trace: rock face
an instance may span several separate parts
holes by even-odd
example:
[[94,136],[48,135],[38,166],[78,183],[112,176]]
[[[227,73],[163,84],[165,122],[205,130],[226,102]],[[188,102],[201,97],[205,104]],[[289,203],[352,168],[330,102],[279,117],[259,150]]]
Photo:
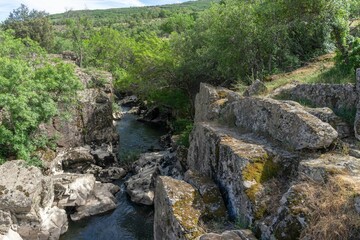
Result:
[[358,95],[358,99],[356,103],[356,113],[354,125],[355,136],[359,141],[360,139],[360,69],[359,67],[356,71],[356,88]]
[[1,230],[9,231],[8,234],[15,235],[9,230],[10,226],[15,227],[17,233],[25,239],[58,239],[60,235],[66,231],[68,226],[67,216],[65,211],[57,207],[53,207],[54,194],[53,189],[53,180],[49,177],[43,176],[40,170],[34,167],[27,167],[23,161],[10,161],[0,166],[0,180],[1,184],[0,199],[0,207],[1,211],[0,218]]
[[93,143],[97,144],[114,142],[118,139],[114,125],[113,127],[112,110],[112,100],[114,95],[112,89],[112,78],[110,74],[105,72],[95,72],[91,73],[83,71],[81,68],[76,68],[76,73],[82,82],[85,89],[78,92],[78,103],[73,106],[69,109],[71,117],[66,121],[60,117],[54,117],[50,124],[44,124],[40,126],[40,134],[44,134],[50,137],[56,137],[57,141],[56,142],[59,147],[75,147]]
[[176,161],[175,155],[167,151],[161,152],[146,153],[141,155],[138,161],[133,164],[133,170],[135,174],[128,179],[125,184],[126,186],[127,192],[130,196],[132,201],[136,203],[147,205],[153,205],[154,200],[155,180],[158,175],[173,176],[181,179],[182,177],[181,171],[176,165],[177,159]]
[[199,201],[201,199],[197,195],[197,191],[189,184],[183,181],[174,179],[166,176],[158,176],[156,185],[155,202],[154,231],[154,240],[169,239],[179,239],[177,240],[194,239],[203,234],[204,230],[198,225],[201,217],[201,205]]
[[205,221],[209,221],[214,220],[218,222],[224,221],[227,217],[227,211],[225,205],[218,187],[210,178],[193,171],[189,170],[185,173],[184,180],[192,185],[196,189],[197,189],[204,203],[204,212],[202,215],[202,219]]
[[241,217],[242,222],[249,224],[254,221],[255,215],[259,215],[264,208],[264,204],[257,200],[258,196],[261,195],[264,185],[272,178],[280,174],[283,167],[291,165],[296,162],[296,156],[273,146],[264,139],[252,134],[242,135],[233,129],[227,129],[206,123],[197,123],[191,135],[191,141],[188,158],[188,164],[190,169],[199,171],[217,182],[224,193],[229,213],[232,218],[237,218]]

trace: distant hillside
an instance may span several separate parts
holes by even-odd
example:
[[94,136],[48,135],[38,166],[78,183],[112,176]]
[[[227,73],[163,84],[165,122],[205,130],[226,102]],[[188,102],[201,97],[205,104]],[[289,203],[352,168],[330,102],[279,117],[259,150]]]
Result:
[[149,23],[149,19],[155,21],[165,19],[176,14],[189,14],[196,17],[197,13],[209,8],[213,2],[219,2],[219,0],[199,0],[197,1],[193,1],[177,4],[171,4],[156,6],[121,8],[117,8],[102,10],[85,10],[71,11],[59,14],[54,14],[50,16],[52,22],[57,25],[63,25],[66,19],[75,18],[79,16],[86,17],[93,21],[96,26],[111,26],[120,24],[121,25],[139,25],[139,23],[144,22]]

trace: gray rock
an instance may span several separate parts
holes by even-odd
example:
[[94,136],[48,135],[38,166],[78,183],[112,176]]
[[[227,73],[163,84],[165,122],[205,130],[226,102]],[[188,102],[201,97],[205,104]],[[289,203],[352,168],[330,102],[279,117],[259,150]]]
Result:
[[359,67],[356,71],[356,90],[358,97],[356,104],[357,108],[356,113],[354,125],[355,136],[359,141],[360,139],[360,69]]
[[99,171],[98,175],[96,175],[97,179],[98,180],[102,182],[112,182],[112,181],[121,179],[127,175],[127,171],[125,169],[117,167],[108,167],[110,168],[103,169]]
[[355,208],[358,214],[359,213],[360,215],[360,196],[356,196],[358,197],[355,197],[354,201],[355,199]]
[[154,228],[154,240],[171,239],[179,239],[177,240],[194,239],[203,234],[204,230],[199,226],[201,214],[201,204],[197,199],[197,191],[189,184],[183,181],[174,179],[166,176],[158,176],[156,184],[155,205]]
[[236,125],[252,131],[268,134],[286,145],[298,150],[306,148],[313,149],[327,147],[338,137],[338,133],[328,124],[323,122],[307,112],[301,106],[292,106],[289,104],[275,100],[270,99],[246,98],[234,103],[233,107],[236,120]]
[[219,189],[217,185],[210,178],[200,174],[189,169],[184,176],[184,180],[192,185],[196,189],[197,189],[204,202],[205,211],[202,215],[202,219],[205,221],[214,220],[218,222],[223,221],[227,218],[227,211]]
[[52,176],[54,183],[55,201],[57,202],[57,206],[61,208],[70,207],[80,206],[86,204],[87,200],[93,193],[95,185],[95,176],[88,174],[72,174],[66,173],[68,174],[61,174]]
[[357,95],[355,87],[353,84],[292,84],[289,86],[284,86],[283,88],[277,89],[276,94],[273,94],[272,97],[277,99],[290,100],[306,103],[315,107],[327,107],[333,109],[353,109],[356,105],[358,96]]
[[131,107],[135,106],[139,104],[139,100],[137,96],[133,95],[129,96],[127,96],[119,101],[119,105]]
[[95,163],[95,159],[94,158],[90,153],[89,149],[87,148],[81,147],[77,147],[79,148],[71,149],[64,154],[61,162],[62,166],[62,168],[65,172],[82,173],[88,168],[90,167],[90,165]]
[[[54,188],[52,179],[42,174],[40,169],[28,166],[22,161],[10,161],[0,166],[0,180],[1,184],[0,189],[0,230],[8,232],[9,226],[15,229],[20,236],[25,239],[58,239],[60,235],[66,231],[68,226],[67,217],[65,211],[53,206],[54,194]],[[5,234],[15,235],[9,232]]]
[[94,187],[93,194],[89,197],[84,205],[76,207],[76,212],[70,215],[71,219],[75,221],[91,216],[106,212],[115,209],[117,205],[117,200],[113,195],[121,189],[117,186],[110,183],[101,184],[103,183],[96,183]]
[[194,121],[196,122],[207,121],[211,121],[217,119],[219,114],[222,107],[228,100],[231,91],[223,88],[215,88],[208,84],[201,83],[199,92],[196,96],[195,101],[195,117]]
[[[256,176],[256,170],[252,173],[246,171],[257,165],[262,166],[273,166],[273,174],[280,174],[281,168],[288,165],[290,169],[291,164],[296,164],[296,160],[297,156],[283,150],[277,146],[270,143],[265,139],[253,134],[240,134],[234,129],[223,128],[213,124],[205,123],[197,123],[192,131],[188,157],[188,164],[191,170],[199,172],[213,179],[219,186],[225,196],[226,204],[229,214],[233,218],[239,218],[244,224],[251,224],[254,220],[256,211],[264,207],[259,196],[263,193],[264,185],[268,179],[259,180]],[[245,181],[254,182],[254,184],[245,185]]]
[[146,153],[141,155],[138,161],[133,164],[133,170],[135,174],[128,179],[125,183],[127,192],[130,196],[132,201],[138,203],[146,205],[153,205],[154,195],[154,181],[158,175],[162,175],[173,176],[177,178],[182,178],[181,172],[176,165],[177,161],[174,154],[167,151],[162,152],[158,152]]
[[338,133],[340,138],[344,138],[349,137],[353,135],[353,130],[351,126],[345,121],[334,113],[330,108],[325,107],[323,108],[305,108],[306,111],[313,115],[317,117],[324,122],[329,123]]
[[94,150],[91,150],[91,154],[94,156],[96,163],[96,165],[103,167],[107,167],[117,163],[117,159],[114,153],[113,152],[113,148],[111,144],[101,144],[101,146],[96,146]]
[[95,176],[88,174],[63,174],[52,176],[55,187],[55,199],[57,206],[62,208],[69,207],[75,207],[75,213],[71,214],[71,220],[76,221],[86,217],[102,213],[116,208],[116,203],[117,201],[113,194],[120,190],[118,186],[110,183],[100,183],[95,181]]
[[267,91],[267,89],[264,83],[258,79],[256,79],[245,91],[243,94],[243,96],[247,97],[261,94]]
[[305,159],[300,162],[298,171],[299,175],[302,179],[311,179],[317,182],[322,183],[326,182],[329,175],[338,174],[343,174],[360,175],[360,163],[359,159],[354,157],[340,154],[331,153],[327,153],[319,156],[315,156]]
[[306,148],[314,149],[327,147],[338,137],[338,133],[328,124],[323,122],[316,117],[306,112],[304,108],[300,106],[267,98],[258,98],[248,97],[244,98],[232,96],[231,91],[219,88],[215,88],[206,84],[201,84],[200,91],[197,95],[196,100],[195,122],[206,121],[225,122],[229,126],[235,123],[238,127],[243,128],[249,131],[257,132],[268,135],[281,142],[287,146],[298,150]]

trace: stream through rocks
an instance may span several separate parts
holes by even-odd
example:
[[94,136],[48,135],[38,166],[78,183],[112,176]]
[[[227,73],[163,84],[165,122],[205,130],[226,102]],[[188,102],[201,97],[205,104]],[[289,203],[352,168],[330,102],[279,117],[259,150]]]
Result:
[[[141,240],[153,239],[153,223],[154,215],[152,206],[139,205],[131,202],[129,197],[126,192],[124,184],[126,178],[122,180],[115,182],[122,189],[116,195],[119,204],[115,210],[102,215],[93,216],[76,222],[69,220],[69,228],[67,232],[59,238],[61,240],[112,240],[116,239],[127,240],[143,239]],[[159,142],[159,138],[166,133],[165,129],[152,125],[137,121],[137,116],[133,114],[129,113],[130,107],[122,107],[122,117],[117,123],[117,129],[120,135],[119,148],[119,161],[144,152],[161,149]]]

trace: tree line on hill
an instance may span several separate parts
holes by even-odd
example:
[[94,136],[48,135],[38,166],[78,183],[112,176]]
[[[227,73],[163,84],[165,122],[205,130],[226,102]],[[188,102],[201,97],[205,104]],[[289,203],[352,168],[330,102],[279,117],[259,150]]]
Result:
[[[21,117],[25,119],[35,118],[22,134],[23,140],[6,140],[13,143],[20,142],[16,147],[5,147],[4,139],[8,139],[19,132],[10,124],[0,126],[0,145],[4,156],[15,154],[29,158],[29,151],[23,154],[21,149],[33,149],[24,143],[39,123],[45,121],[57,111],[52,110],[48,116],[41,116],[42,108],[47,107],[51,109],[56,101],[52,93],[53,89],[48,86],[54,80],[62,78],[71,80],[74,76],[63,76],[65,65],[58,66],[46,65],[47,70],[29,67],[34,65],[31,57],[24,57],[30,52],[38,54],[38,50],[29,50],[35,48],[44,53],[60,53],[64,51],[73,51],[77,57],[79,66],[100,68],[111,72],[115,79],[115,87],[122,92],[131,92],[151,103],[171,107],[176,116],[175,124],[179,125],[179,132],[186,130],[191,121],[193,96],[201,82],[208,82],[216,85],[231,86],[236,83],[249,84],[255,79],[262,79],[272,74],[288,71],[301,66],[313,58],[330,51],[335,51],[337,66],[343,74],[351,74],[355,68],[360,66],[360,33],[359,29],[360,3],[356,0],[257,0],[253,1],[241,0],[223,0],[214,2],[203,0],[184,4],[142,8],[133,8],[120,10],[72,11],[51,16],[44,12],[29,9],[24,4],[13,11],[1,25],[0,52],[7,52],[0,56],[0,64],[5,65],[0,75],[1,86],[8,84],[10,88],[18,81],[33,81],[43,89],[44,96],[51,104],[41,107],[31,103],[30,117]],[[8,99],[11,94],[1,88],[0,97]],[[9,108],[10,102],[0,101],[0,110]],[[11,82],[7,71],[15,71]],[[9,44],[18,46],[8,51]],[[72,92],[68,88],[64,94]],[[27,70],[32,74],[23,74]],[[42,75],[37,71],[46,71]],[[17,111],[24,111],[19,107]]]

